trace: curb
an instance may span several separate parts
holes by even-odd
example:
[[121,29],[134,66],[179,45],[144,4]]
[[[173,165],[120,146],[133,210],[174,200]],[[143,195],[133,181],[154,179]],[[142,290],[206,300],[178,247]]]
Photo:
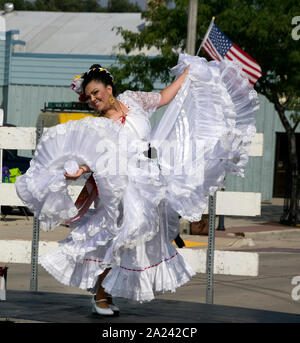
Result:
[[[259,268],[259,254],[255,252],[247,252],[233,251],[215,250],[214,255],[214,274],[250,276],[257,276]],[[3,263],[24,263],[31,264],[31,241],[21,240],[0,240],[0,261]],[[176,248],[178,252],[182,255],[184,259],[196,273],[206,273],[206,259],[207,249]],[[58,242],[45,241],[39,241],[39,256],[60,248]]]
[[[32,242],[25,240],[0,240],[0,261],[6,263],[20,263],[31,264],[31,252]],[[59,244],[57,242],[43,241],[39,241],[39,254],[42,255],[52,251],[58,248]]]
[[248,238],[259,241],[262,240],[267,241],[285,239],[296,239],[300,240],[300,229],[287,229],[283,230],[274,230],[270,231],[252,232],[245,232],[245,237]]
[[[226,250],[214,250],[214,274],[232,275],[243,276],[258,276],[259,268],[259,254],[255,252],[226,251]],[[176,250],[183,256],[186,261],[193,269],[197,273],[201,273],[206,274],[206,265],[207,249],[193,249],[185,248]]]

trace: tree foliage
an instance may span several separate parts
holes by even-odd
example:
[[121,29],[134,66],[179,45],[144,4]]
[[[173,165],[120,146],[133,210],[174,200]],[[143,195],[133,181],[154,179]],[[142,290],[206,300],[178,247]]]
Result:
[[137,3],[133,4],[126,0],[127,1],[121,0],[110,0],[108,1],[107,10],[109,12],[141,12],[141,10]]
[[[115,26],[116,33],[122,35],[124,41],[120,45],[120,52],[117,65],[111,69],[115,76],[118,88],[121,91],[125,90],[129,85],[131,89],[141,89],[147,91],[153,90],[155,80],[160,80],[164,83],[170,82],[171,78],[169,68],[175,65],[178,57],[178,53],[184,51],[186,42],[187,12],[188,0],[182,1],[177,0],[175,9],[169,9],[164,3],[150,2],[148,11],[142,12],[142,16],[145,20],[146,24],[139,32],[134,32]],[[138,52],[145,48],[148,49],[155,47],[159,52],[159,56],[155,56],[150,58],[143,53]],[[137,54],[131,54],[134,50]]]

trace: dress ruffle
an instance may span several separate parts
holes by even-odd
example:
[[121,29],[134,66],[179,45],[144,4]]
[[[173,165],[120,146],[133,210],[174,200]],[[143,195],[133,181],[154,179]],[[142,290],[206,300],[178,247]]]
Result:
[[[177,288],[188,282],[196,274],[193,270],[184,260],[182,256],[179,252],[175,252],[172,256],[160,260],[155,264],[140,269],[134,268],[126,268],[117,266],[113,266],[111,271],[107,275],[102,283],[102,285],[108,293],[118,297],[124,297],[140,303],[153,300],[155,296],[160,295],[166,292],[171,292],[175,293]],[[96,292],[96,287],[92,291]]]
[[26,205],[40,221],[42,229],[46,231],[52,230],[59,225],[76,216],[78,212],[68,192],[67,187],[70,183],[64,176],[64,166],[67,161],[74,161],[80,164],[87,164],[94,173],[94,178],[106,201],[103,205],[104,217],[106,221],[110,220],[111,231],[115,230],[114,216],[109,212],[118,205],[123,191],[126,187],[127,181],[127,175],[114,175],[108,171],[110,159],[117,157],[112,155],[112,151],[116,150],[122,125],[105,118],[97,118],[87,117],[81,120],[71,120],[66,123],[57,125],[44,132],[36,148],[34,156],[30,162],[30,167],[25,174],[16,179],[16,190],[18,195]]
[[107,267],[111,269],[102,283],[105,291],[113,296],[124,297],[140,303],[153,300],[156,295],[169,291],[174,292],[179,287],[188,281],[196,274],[172,244],[173,235],[169,236],[169,232],[165,226],[168,214],[168,206],[163,200],[157,207],[158,212],[157,234],[147,237],[147,241],[139,242],[127,249],[123,246],[120,255],[120,264],[109,263],[115,242],[111,240],[104,243],[105,232],[100,231],[91,239],[84,235],[85,227],[81,224],[77,227],[83,232],[81,237],[74,229],[66,240],[60,242],[61,248],[58,250],[40,257],[40,262],[43,267],[60,282],[64,284],[88,290],[95,294],[98,287],[97,278]]
[[[256,93],[239,65],[229,61],[214,61],[208,62],[203,58],[182,54],[179,58],[178,65],[171,70],[177,77],[190,65],[188,75],[180,90],[172,102],[168,107],[161,120],[153,130],[151,144],[157,149],[158,159],[167,187],[166,198],[175,211],[191,222],[200,220],[203,212],[207,206],[208,196],[224,186],[224,179],[226,174],[243,176],[248,159],[251,140],[256,132],[255,123],[256,119],[255,114],[258,109],[258,97]],[[172,161],[172,153],[168,154],[171,145],[175,152]]]
[[[97,277],[104,272],[105,268],[112,268],[109,272],[102,283],[105,291],[113,296],[122,297],[142,303],[153,300],[156,295],[162,294],[168,291],[175,292],[176,289],[187,282],[196,274],[172,244],[171,243],[165,256],[159,259],[159,254],[148,252],[148,257],[141,261],[140,256],[144,250],[140,244],[138,249],[134,248],[123,254],[121,264],[104,264],[104,249],[100,249],[91,253],[86,253],[84,260],[80,263],[66,259],[65,251],[59,250],[49,254],[41,256],[40,261],[42,266],[59,281],[64,284],[83,289],[87,289],[92,293],[96,293],[98,288]],[[151,247],[156,245],[149,241],[147,246]]]

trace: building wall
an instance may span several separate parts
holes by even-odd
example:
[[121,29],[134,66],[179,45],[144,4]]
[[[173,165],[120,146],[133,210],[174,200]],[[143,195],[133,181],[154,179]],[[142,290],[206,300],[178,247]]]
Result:
[[277,114],[273,108],[273,106],[264,96],[259,96],[260,102],[260,109],[256,115],[256,124],[257,132],[264,133],[264,142],[263,157],[250,157],[244,178],[236,176],[230,175],[226,177],[226,189],[234,191],[257,192],[262,192],[262,201],[271,201],[272,197],[274,172],[275,140],[274,124],[276,121]]
[[[257,132],[264,133],[264,142],[263,157],[250,157],[244,178],[230,175],[226,180],[226,186],[228,190],[237,191],[247,191],[262,192],[262,202],[271,202],[273,194],[274,175],[275,165],[276,133],[285,131],[279,118],[278,113],[274,110],[274,105],[267,100],[265,96],[259,95],[260,103],[260,108],[256,115],[256,124]],[[300,128],[299,126],[295,132],[300,132]]]
[[104,67],[108,67],[115,62],[115,58],[111,56],[107,56],[89,55],[87,56],[79,55],[37,54],[21,53],[12,53],[11,62],[10,84],[17,84],[43,85],[52,86],[69,86],[73,77],[78,74],[80,74],[88,69],[92,64],[97,63],[101,64]]
[[8,110],[7,121],[8,123],[23,127],[32,127],[36,126],[36,121],[39,114],[45,103],[51,102],[70,101],[77,101],[78,98],[74,92],[69,87],[59,86],[24,85],[22,84],[13,84],[9,86],[8,105]]

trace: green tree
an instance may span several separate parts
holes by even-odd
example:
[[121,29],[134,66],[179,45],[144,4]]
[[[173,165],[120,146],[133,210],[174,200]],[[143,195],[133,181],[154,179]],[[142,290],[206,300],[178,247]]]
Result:
[[96,12],[103,11],[103,10],[96,0],[83,0],[79,1],[75,0],[37,0],[32,4],[34,5],[34,9],[38,11],[50,11],[73,12]]
[[4,4],[9,2],[14,4],[14,9],[17,10],[34,10],[34,6],[31,2],[24,0],[16,0],[10,1],[0,0],[0,8],[3,9],[4,9]]
[[[169,68],[175,65],[178,58],[178,52],[183,52],[185,48],[187,28],[187,12],[188,0],[184,1],[175,1],[177,7],[169,10],[166,5],[168,1],[160,2],[155,0],[149,3],[149,9],[141,13],[146,22],[146,26],[137,33],[126,30],[121,27],[115,27],[116,33],[122,35],[124,41],[120,45],[120,52],[117,65],[111,69],[115,76],[118,88],[121,91],[125,90],[129,85],[131,89],[142,89],[148,91],[153,90],[153,85],[156,80],[160,80],[164,83],[170,82],[171,78]],[[152,47],[157,48],[161,55],[150,58],[141,53],[135,55],[127,56],[130,53],[146,48],[150,49]]]
[[[261,66],[263,75],[255,85],[255,89],[273,103],[288,137],[289,145],[288,153],[289,157],[290,178],[291,182],[289,207],[285,215],[284,221],[290,225],[295,225],[299,219],[297,211],[297,199],[300,191],[299,170],[299,162],[297,158],[295,130],[300,121],[300,86],[300,40],[295,40],[291,30],[296,28],[292,24],[293,18],[299,14],[300,0],[222,0],[199,0],[197,28],[197,46],[199,46],[213,16],[217,17],[216,22],[228,37],[257,61]],[[169,68],[175,65],[180,52],[184,52],[186,45],[188,9],[188,0],[175,0],[175,8],[170,9],[158,0],[152,0],[147,11],[142,14],[146,22],[145,28],[136,34],[120,27],[116,28],[117,33],[122,35],[124,41],[120,46],[120,54],[118,58],[118,64],[113,69],[116,79],[129,81],[123,84],[119,81],[119,89],[130,86],[135,89],[151,90],[156,79],[166,82],[170,82]],[[149,58],[142,54],[135,56],[124,57],[124,53],[128,54],[140,49],[154,47],[160,51],[160,56]],[[201,55],[209,59],[202,50]]]
[[141,10],[137,3],[133,4],[131,3],[127,0],[110,0],[108,1],[107,10],[109,12],[141,12]]

